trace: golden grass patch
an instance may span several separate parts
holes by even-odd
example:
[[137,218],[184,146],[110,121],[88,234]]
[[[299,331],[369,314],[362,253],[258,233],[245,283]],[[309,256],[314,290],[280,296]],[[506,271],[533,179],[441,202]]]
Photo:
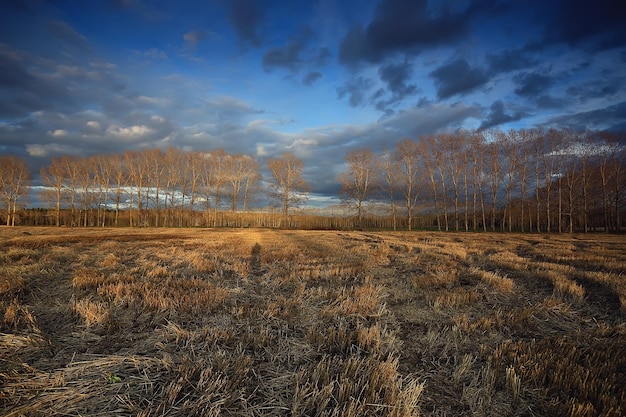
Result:
[[480,281],[488,285],[492,289],[501,293],[510,293],[514,287],[514,283],[512,279],[502,274],[498,271],[486,271],[480,268],[476,267],[469,268],[469,273],[475,275],[479,277]]
[[73,308],[73,312],[79,316],[86,327],[90,328],[98,326],[104,326],[110,323],[110,311],[109,307],[106,303],[99,301],[94,301],[87,299],[81,299],[74,303]]
[[0,305],[0,311],[2,314],[1,329],[6,331],[21,332],[38,331],[36,320],[28,306],[22,305],[17,297],[9,302],[3,301]]

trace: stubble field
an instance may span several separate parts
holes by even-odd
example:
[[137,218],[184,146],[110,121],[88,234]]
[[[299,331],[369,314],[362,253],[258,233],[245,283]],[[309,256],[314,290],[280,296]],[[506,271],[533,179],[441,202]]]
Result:
[[621,416],[626,415],[626,239],[618,235],[543,235],[247,230],[0,228],[0,416],[414,416]]

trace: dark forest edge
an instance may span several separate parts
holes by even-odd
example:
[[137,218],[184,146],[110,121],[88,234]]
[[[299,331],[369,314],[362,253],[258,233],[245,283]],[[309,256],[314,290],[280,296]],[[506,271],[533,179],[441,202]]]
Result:
[[[260,174],[259,162],[249,155],[227,153],[221,149],[210,151],[184,151],[176,148],[152,149],[86,157],[57,156],[40,173],[42,186],[36,196],[46,207],[28,208],[28,196],[33,194],[32,176],[23,160],[14,156],[0,156],[0,213],[9,225],[107,227],[256,227],[303,229],[485,231],[530,232],[620,232],[625,228],[626,154],[623,135],[601,132],[561,130],[528,129],[520,130],[461,131],[400,140],[393,148],[375,153],[368,148],[352,150],[345,155],[346,169],[336,178],[341,186],[342,205],[324,209],[314,209],[305,207],[308,185],[302,176],[304,166],[297,157],[289,153],[266,161],[271,177],[264,182]],[[266,208],[271,201],[276,209],[255,207],[261,200]]]
[[[198,212],[173,213],[169,215],[162,214],[162,220],[159,228],[256,228],[306,230],[371,231],[445,231],[445,227],[438,227],[437,218],[434,214],[416,216],[412,220],[412,226],[409,230],[405,216],[394,220],[391,216],[371,216],[365,215],[360,219],[356,216],[334,216],[330,214],[306,214],[306,209],[300,214],[291,214],[287,222],[281,212],[275,211],[241,212],[220,211],[207,217],[206,213]],[[73,222],[71,211],[64,209],[61,213],[61,227],[114,228],[157,228],[152,220],[156,214],[153,210],[146,211],[141,217],[140,225],[135,223],[135,213],[129,210],[122,210],[117,215],[118,225],[114,225],[116,214],[111,210],[98,214],[96,210],[85,213],[75,213]],[[33,227],[56,227],[56,211],[44,208],[22,208],[16,212],[16,226]],[[587,233],[623,233],[626,228],[623,223],[620,230],[604,228],[602,212],[592,213],[588,225]],[[491,230],[491,225],[487,225],[486,233],[498,232],[513,233],[526,232],[537,233],[537,231],[522,230],[517,224],[510,231],[497,221],[495,230]],[[458,232],[484,232],[484,225],[479,222],[475,228],[471,220],[466,231],[463,222]],[[543,228],[540,233],[558,233],[558,229],[548,230]],[[584,233],[584,229],[575,226],[572,233]],[[6,212],[0,210],[0,216],[6,219]],[[626,213],[622,213],[621,218],[626,218]],[[96,223],[98,218],[104,225]],[[448,233],[456,230],[448,228]],[[0,227],[7,227],[5,222]],[[562,233],[569,233],[568,229]]]

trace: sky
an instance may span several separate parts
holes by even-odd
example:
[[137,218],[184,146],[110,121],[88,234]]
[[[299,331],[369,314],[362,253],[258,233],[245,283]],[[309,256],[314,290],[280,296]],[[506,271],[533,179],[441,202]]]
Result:
[[346,169],[344,158],[348,151],[368,147],[375,151],[390,149],[401,139],[460,129],[514,129],[543,127],[626,131],[626,2],[622,0],[442,0],[286,0],[282,1],[240,0],[168,1],[130,0],[0,0],[0,154],[18,155],[27,161],[37,181],[39,167],[47,165],[52,157],[63,155],[90,156],[134,149],[175,147],[187,150],[223,150],[251,155],[261,163],[289,151],[303,160],[313,204],[335,203],[339,187],[336,176]]

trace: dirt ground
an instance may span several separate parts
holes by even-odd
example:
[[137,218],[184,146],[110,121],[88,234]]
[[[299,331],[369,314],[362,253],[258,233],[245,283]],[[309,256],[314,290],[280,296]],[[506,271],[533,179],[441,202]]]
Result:
[[617,416],[626,415],[626,240],[623,236],[398,232],[290,231],[259,229],[122,229],[0,228],[0,416],[104,415],[115,416],[299,415],[304,416],[523,416],[532,415]]

